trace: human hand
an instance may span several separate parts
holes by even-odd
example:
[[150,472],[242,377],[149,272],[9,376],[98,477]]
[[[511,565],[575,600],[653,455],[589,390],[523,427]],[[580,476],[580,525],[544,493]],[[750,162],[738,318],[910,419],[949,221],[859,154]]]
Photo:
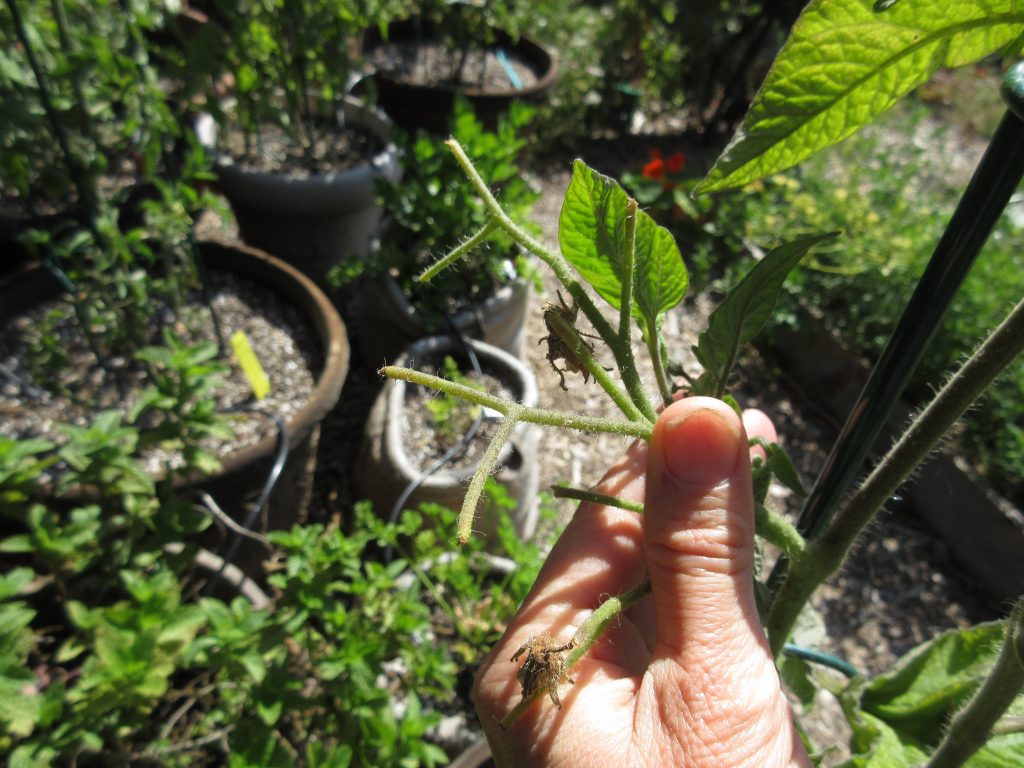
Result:
[[[645,503],[644,515],[592,503],[582,503],[545,562],[531,593],[479,670],[474,689],[476,707],[498,766],[554,767],[684,766],[702,768],[809,766],[758,618],[753,595],[754,511],[747,435],[775,440],[775,429],[763,413],[747,410],[741,420],[728,405],[712,398],[694,397],[675,402],[660,415],[649,445],[635,442],[595,488],[600,493]],[[561,709],[542,697],[506,730],[498,723],[522,698],[513,654],[533,636],[548,634],[557,645],[568,642],[575,630],[604,599],[635,587],[649,574],[652,592],[629,609],[569,672],[575,683],[560,686]]]

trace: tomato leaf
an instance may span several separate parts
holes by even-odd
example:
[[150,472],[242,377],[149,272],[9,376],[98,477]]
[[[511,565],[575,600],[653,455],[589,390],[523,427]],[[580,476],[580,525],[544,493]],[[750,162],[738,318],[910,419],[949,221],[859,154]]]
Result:
[[735,188],[793,166],[811,154],[844,139],[868,123],[941,68],[963,66],[995,52],[1019,50],[1024,27],[1024,8],[1014,0],[904,0],[878,13],[872,0],[813,0],[799,18],[733,140],[695,191],[706,192]]
[[[563,255],[600,296],[616,309],[620,309],[627,252],[626,225],[627,194],[615,180],[591,169],[581,160],[575,160],[573,168],[573,176],[565,196],[559,222],[559,241]],[[652,326],[657,317],[680,302],[686,291],[688,276],[680,252],[670,232],[659,225],[645,212],[637,211],[633,281],[634,304],[632,314]]]
[[771,314],[784,280],[810,248],[835,238],[838,232],[820,235],[806,236],[780,246],[767,254],[728,294],[710,316],[707,329],[699,336],[697,346],[693,347],[694,353],[706,370],[693,394],[713,394],[721,396],[740,349],[755,337]]

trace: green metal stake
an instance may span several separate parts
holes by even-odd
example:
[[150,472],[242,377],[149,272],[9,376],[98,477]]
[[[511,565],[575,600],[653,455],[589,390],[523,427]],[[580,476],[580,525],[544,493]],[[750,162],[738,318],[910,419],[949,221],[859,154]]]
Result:
[[[887,419],[982,247],[1024,174],[1024,61],[1014,66],[1004,78],[1000,91],[1008,108],[995,133],[882,355],[876,363],[845,424],[799,517],[798,528],[809,539],[821,531],[861,470]],[[786,561],[780,558],[768,582],[774,589],[785,575]]]

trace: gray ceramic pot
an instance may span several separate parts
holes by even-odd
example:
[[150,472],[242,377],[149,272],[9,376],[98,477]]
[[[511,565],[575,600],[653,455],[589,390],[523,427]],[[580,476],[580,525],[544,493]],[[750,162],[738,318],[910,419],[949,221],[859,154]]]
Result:
[[[370,499],[379,515],[387,518],[404,490],[427,469],[415,462],[407,451],[407,395],[413,385],[389,379],[385,384],[372,409],[366,425],[355,477],[357,497]],[[538,480],[537,451],[538,427],[521,421],[501,453],[497,469],[492,475],[509,493],[517,506],[510,512],[518,532],[524,539],[532,536],[537,525],[536,495]],[[470,341],[484,371],[500,379],[523,405],[534,407],[539,401],[536,381],[529,367],[517,358],[495,347],[479,341]],[[410,509],[430,501],[459,511],[475,466],[456,468],[446,465],[423,480],[403,506]],[[400,366],[441,364],[446,354],[458,358],[456,338],[448,336],[435,336],[415,341],[395,363]],[[507,512],[482,500],[473,528],[474,532],[494,540],[498,517]]]

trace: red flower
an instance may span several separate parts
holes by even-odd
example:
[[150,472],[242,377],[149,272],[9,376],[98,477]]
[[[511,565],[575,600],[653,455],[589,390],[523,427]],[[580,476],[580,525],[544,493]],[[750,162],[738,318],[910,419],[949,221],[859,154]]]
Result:
[[665,178],[665,164],[661,156],[660,150],[653,148],[650,152],[650,161],[643,167],[642,174],[646,178],[658,180]]
[[667,168],[669,173],[676,173],[680,171],[685,167],[686,161],[685,155],[681,152],[676,152],[670,156],[667,161]]
[[661,151],[657,148],[649,149],[650,161],[642,168],[642,174],[645,178],[662,181],[662,185],[665,190],[673,189],[676,184],[667,178],[668,174],[679,173],[685,166],[687,157],[681,152],[675,152],[666,159],[662,157]]

